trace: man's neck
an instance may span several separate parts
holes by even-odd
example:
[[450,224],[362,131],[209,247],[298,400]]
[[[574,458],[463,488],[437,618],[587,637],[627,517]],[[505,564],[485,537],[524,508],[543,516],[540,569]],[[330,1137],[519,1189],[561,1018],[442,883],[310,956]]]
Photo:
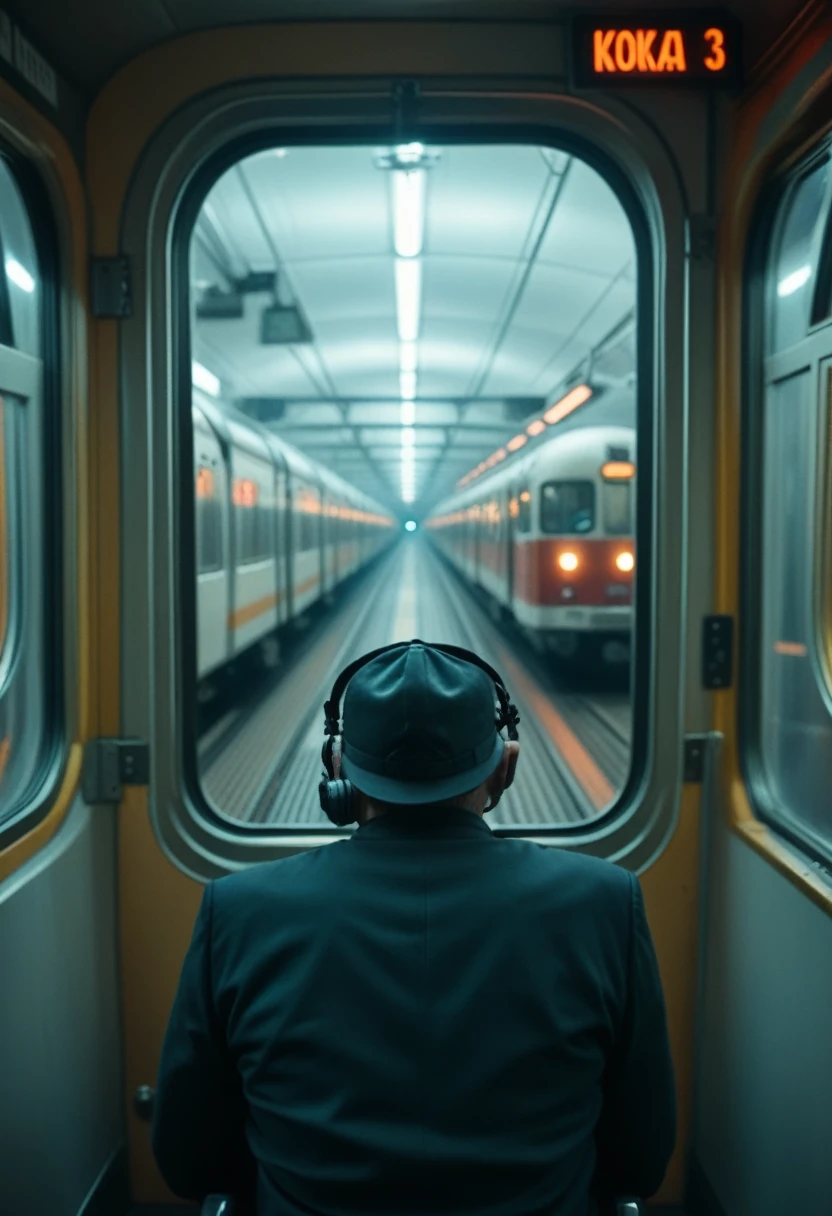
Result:
[[[367,800],[358,819],[359,825],[389,814],[405,814],[409,811],[424,810],[428,808],[418,808],[405,805],[387,806],[381,806]],[[436,804],[429,804],[430,810],[438,813],[444,810],[465,810],[478,817],[482,817],[483,810],[450,801]]]

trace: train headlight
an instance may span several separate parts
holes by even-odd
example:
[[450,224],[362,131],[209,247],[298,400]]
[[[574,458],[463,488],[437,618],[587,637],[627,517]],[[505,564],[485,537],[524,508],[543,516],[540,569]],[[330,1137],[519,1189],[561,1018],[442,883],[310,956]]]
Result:
[[579,563],[579,559],[576,553],[569,551],[565,551],[558,556],[557,563],[561,570],[568,572],[574,572],[578,567]]
[[635,563],[634,554],[627,552],[621,552],[616,556],[615,563],[617,569],[623,572],[629,572],[633,571]]

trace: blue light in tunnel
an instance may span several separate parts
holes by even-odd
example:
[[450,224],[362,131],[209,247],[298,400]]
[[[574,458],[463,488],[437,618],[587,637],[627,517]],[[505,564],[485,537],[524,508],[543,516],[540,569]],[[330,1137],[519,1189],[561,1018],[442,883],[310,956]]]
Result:
[[405,531],[412,533],[417,529],[417,525],[416,521],[412,520],[408,520],[405,524]]

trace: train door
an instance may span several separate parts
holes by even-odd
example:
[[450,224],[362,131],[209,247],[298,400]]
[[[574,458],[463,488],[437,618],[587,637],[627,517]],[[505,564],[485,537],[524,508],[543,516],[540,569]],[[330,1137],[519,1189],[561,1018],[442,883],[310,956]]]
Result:
[[517,521],[519,512],[518,493],[515,484],[507,486],[506,545],[505,555],[506,569],[506,607],[513,612],[515,568],[515,551],[517,528]]
[[337,581],[335,562],[334,530],[330,514],[330,492],[326,487],[320,486],[321,506],[319,531],[320,535],[321,559],[322,595],[327,598]]
[[[179,735],[175,616],[177,573],[170,549],[177,538],[167,448],[173,410],[169,369],[183,358],[170,323],[172,233],[194,169],[213,147],[227,157],[234,141],[250,135],[252,117],[278,124],[285,107],[272,82],[236,83],[228,105],[217,106],[206,80],[228,83],[223,66],[235,53],[250,71],[244,31],[218,31],[197,92],[188,59],[169,78],[177,99],[169,124],[148,104],[158,57],[151,52],[136,69],[130,106],[114,84],[98,98],[88,144],[96,250],[122,252],[149,270],[136,278],[132,316],[121,322],[111,350],[109,321],[96,330],[96,383],[103,400],[120,398],[125,432],[150,448],[147,459],[123,462],[122,501],[136,505],[124,522],[122,552],[154,555],[153,577],[148,580],[149,562],[133,564],[150,589],[144,596],[122,596],[122,635],[130,640],[123,668],[124,730],[148,739],[154,766],[152,786],[127,795],[120,820],[122,958],[126,960],[124,1011],[127,1089],[153,1082],[164,1023],[201,892],[198,881],[308,845],[291,831],[218,833],[198,789],[182,792],[177,765],[183,746]],[[616,149],[616,178],[632,215],[640,248],[662,254],[658,268],[647,257],[638,279],[645,340],[638,367],[661,367],[661,383],[645,378],[644,414],[659,419],[650,458],[643,482],[651,496],[642,512],[651,577],[643,579],[641,666],[637,682],[638,730],[619,750],[634,776],[615,807],[616,787],[573,732],[564,735],[559,717],[549,715],[550,729],[566,740],[580,777],[563,782],[592,808],[565,834],[554,824],[551,841],[614,859],[644,873],[645,902],[656,928],[659,957],[673,988],[671,1019],[684,1096],[689,1088],[691,986],[695,973],[698,790],[681,787],[682,640],[685,489],[702,481],[703,444],[688,479],[683,475],[688,419],[699,420],[710,359],[695,359],[700,382],[690,383],[684,356],[689,340],[699,354],[703,335],[686,333],[687,317],[709,332],[708,293],[701,287],[688,307],[687,285],[692,276],[700,287],[708,272],[686,264],[685,242],[687,207],[703,207],[700,168],[705,165],[705,108],[670,113],[661,139],[646,122],[563,99],[536,94],[506,102],[490,95],[465,97],[465,112],[451,95],[431,101],[448,121],[463,122],[468,111],[504,125],[513,113],[524,116],[511,137],[518,147],[534,124],[546,124],[555,144],[563,128],[613,169],[604,147]],[[532,173],[543,173],[553,219],[583,214],[580,201],[592,175],[578,156],[569,172],[548,146],[527,156]],[[146,1130],[129,1116],[135,1199],[165,1196],[151,1165]],[[491,503],[480,500],[475,530],[477,581],[487,580],[497,539]],[[294,484],[294,496],[314,537],[320,505],[308,486]],[[309,603],[318,596],[321,554],[307,554],[313,569],[292,571],[296,590],[309,581]],[[357,92],[350,104],[370,135],[378,130],[378,113]],[[303,138],[307,100],[291,98],[292,143]],[[257,43],[283,63],[284,36],[257,29]],[[114,164],[110,132],[130,128],[135,144]],[[652,182],[655,225],[650,225],[632,182]],[[684,135],[685,161],[682,174],[666,158],[672,137]],[[664,1199],[678,1199],[685,1131]],[[379,36],[384,54],[368,51],[378,72],[391,69],[393,43]],[[269,175],[292,165],[291,154],[268,159]],[[310,127],[319,121],[320,98],[309,98]],[[293,70],[314,67],[313,56],[301,53]],[[600,274],[586,274],[587,291],[600,291]],[[528,45],[509,66],[525,71]],[[630,280],[621,278],[621,297],[631,301]],[[117,166],[131,167],[135,155],[136,170],[117,180]],[[538,297],[527,302],[529,316],[541,314]],[[652,360],[653,347],[668,351],[666,360]],[[565,236],[552,228],[551,241],[558,248]],[[693,539],[707,549],[706,528]],[[504,391],[513,385],[507,358]],[[331,196],[332,174],[320,177]],[[422,60],[427,80],[432,50]],[[690,713],[694,729],[703,716]],[[574,189],[575,207],[564,204]]]
[[231,655],[230,604],[233,568],[229,562],[229,485],[221,443],[210,429],[201,413],[194,409],[195,538],[197,603],[197,671],[200,678],[227,660]]
[[285,624],[289,618],[289,592],[290,584],[289,569],[289,539],[287,531],[288,473],[285,462],[272,451],[275,474],[275,531],[274,535],[276,559],[276,573],[278,616],[278,626]]
[[316,482],[314,487],[317,497],[317,509],[313,519],[314,533],[319,554],[320,593],[323,600],[327,598],[331,587],[331,557],[329,551],[329,531],[326,518],[326,491],[323,485]]

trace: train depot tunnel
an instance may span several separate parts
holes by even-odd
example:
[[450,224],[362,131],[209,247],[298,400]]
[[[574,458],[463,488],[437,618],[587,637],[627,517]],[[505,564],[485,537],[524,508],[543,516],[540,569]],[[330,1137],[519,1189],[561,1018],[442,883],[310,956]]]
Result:
[[[321,709],[337,670],[368,649],[415,637],[469,647],[504,674],[526,725],[525,761],[518,776],[524,827],[566,826],[598,817],[618,799],[631,769],[636,566],[637,368],[637,253],[626,207],[602,172],[575,153],[531,144],[410,144],[265,147],[222,169],[194,201],[188,252],[192,386],[182,411],[184,445],[193,450],[192,602],[192,738],[201,789],[216,813],[247,824],[325,827],[313,779],[320,745]],[[512,810],[499,808],[493,821],[511,827]]]

